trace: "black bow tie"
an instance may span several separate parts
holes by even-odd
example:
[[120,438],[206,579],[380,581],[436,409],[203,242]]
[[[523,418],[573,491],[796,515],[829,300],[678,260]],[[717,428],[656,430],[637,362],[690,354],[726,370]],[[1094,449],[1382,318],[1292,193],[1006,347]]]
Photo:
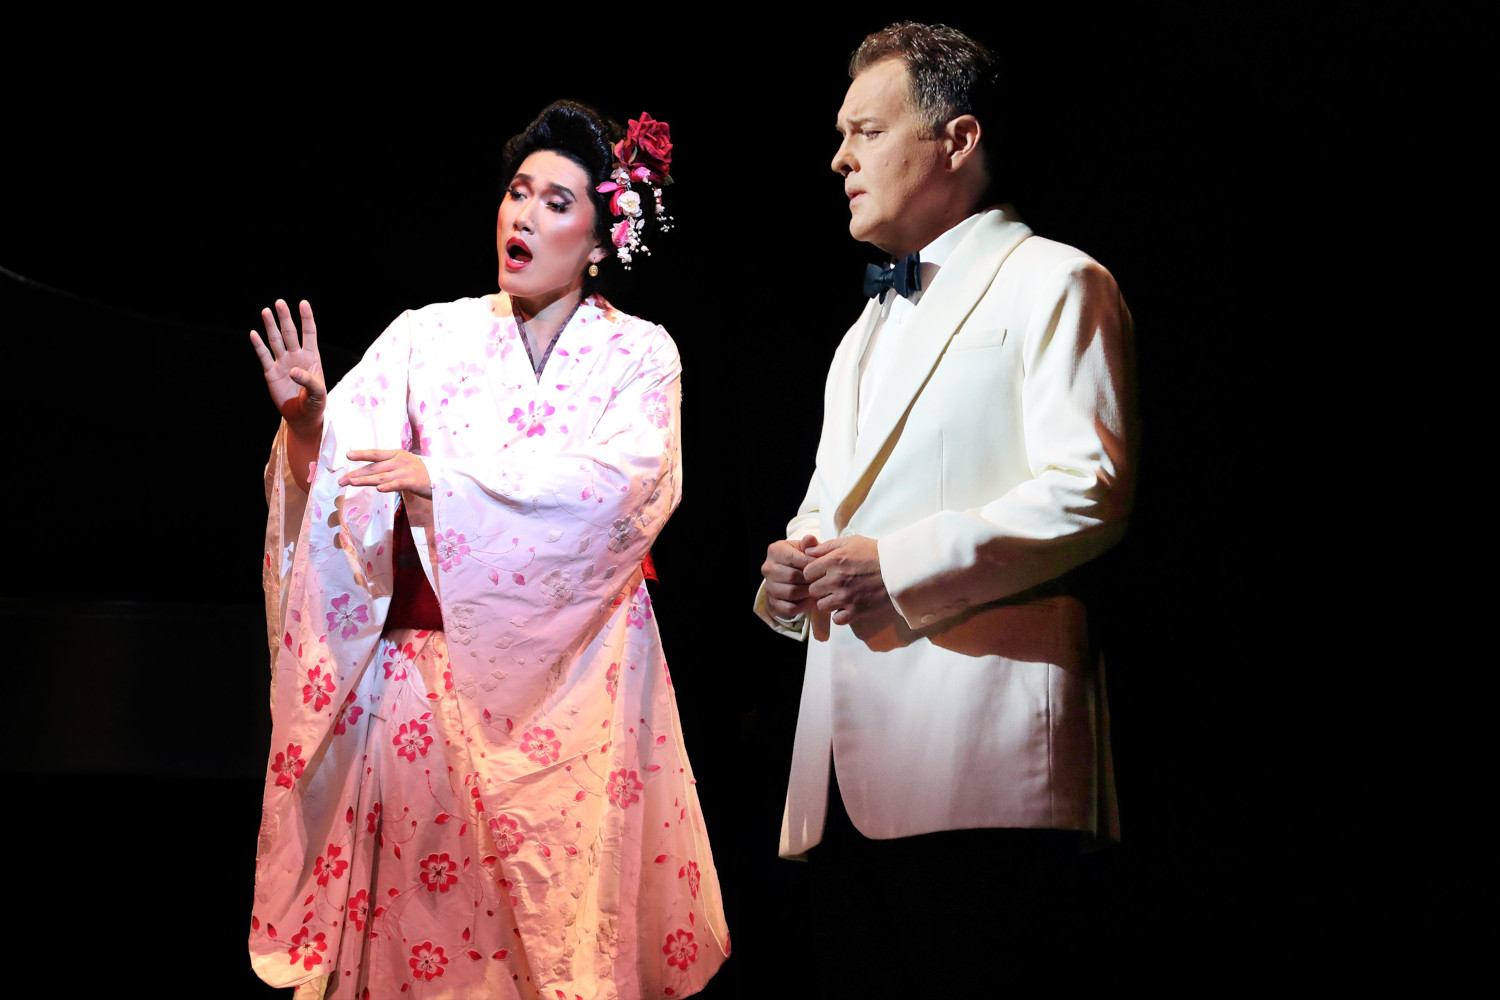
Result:
[[900,295],[908,298],[921,289],[921,275],[919,253],[913,253],[898,261],[883,265],[868,264],[864,281],[864,294],[868,297],[880,296],[880,300],[883,305],[886,291],[893,289]]

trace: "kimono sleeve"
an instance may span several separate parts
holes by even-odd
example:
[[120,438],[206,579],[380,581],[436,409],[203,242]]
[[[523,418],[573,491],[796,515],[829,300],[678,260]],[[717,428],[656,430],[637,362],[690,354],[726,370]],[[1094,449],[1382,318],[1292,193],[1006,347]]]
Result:
[[[288,430],[285,420],[279,427],[264,474],[268,516],[262,569],[269,651],[273,670],[288,630],[288,613],[294,602],[307,598],[293,593],[298,575],[307,571],[312,550],[321,547],[324,552],[311,563],[316,577],[331,552],[337,561],[354,561],[354,576],[366,550],[378,548],[388,528],[367,516],[359,524],[342,523],[343,501],[335,499],[340,493],[356,498],[351,510],[362,504],[367,511],[375,509],[375,490],[340,489],[336,479],[350,464],[342,455],[350,447],[399,447],[403,410],[387,401],[405,395],[404,365],[409,349],[409,314],[402,314],[376,339],[362,359],[329,394],[318,455],[310,471],[309,488],[304,488],[298,475],[289,467]],[[310,509],[321,523],[325,511],[334,511],[338,525],[320,524],[330,534],[342,534],[349,546],[318,545],[306,515]]]
[[[640,563],[678,501],[681,477],[679,436],[680,364],[675,345],[662,329],[652,326],[627,365],[598,373],[600,397],[609,399],[587,434],[555,449],[469,458],[425,458],[433,491],[435,571],[448,641],[461,647],[477,642],[521,662],[538,659],[553,665],[577,653],[597,630],[606,614],[630,596],[623,592],[637,580]],[[631,623],[638,628],[650,613],[647,600],[631,607]]]
[[288,427],[283,419],[276,435],[264,475],[268,515],[262,566],[269,653],[273,665],[276,658],[297,540],[308,495],[289,468],[287,441]]

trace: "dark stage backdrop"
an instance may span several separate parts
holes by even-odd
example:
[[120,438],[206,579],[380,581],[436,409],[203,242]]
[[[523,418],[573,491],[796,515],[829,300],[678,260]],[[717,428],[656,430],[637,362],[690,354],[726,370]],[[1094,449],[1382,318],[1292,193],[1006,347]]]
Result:
[[[182,23],[59,24],[8,39],[0,294],[12,417],[4,619],[12,664],[2,768],[13,788],[3,854],[28,870],[26,919],[67,937],[68,964],[121,969],[216,996],[263,995],[243,952],[269,725],[259,571],[264,523],[262,469],[277,422],[246,335],[274,297],[312,300],[330,374],[337,378],[401,309],[495,290],[494,222],[501,144],[549,100],[573,96],[622,119],[644,110],[671,123],[677,182],[666,195],[678,228],[649,241],[656,254],[605,289],[619,306],[665,324],[684,356],[683,504],[657,545],[657,606],[724,888],[736,953],[707,997],[792,995],[807,978],[801,867],[774,858],[802,657],[750,615],[764,550],[796,509],[812,466],[827,362],[860,307],[858,275],[875,251],[850,240],[842,186],[829,170],[847,53],[893,11],[845,11],[834,28],[737,16],[728,27],[589,6],[419,28],[405,23],[240,25],[168,43]],[[1104,934],[1079,953],[1170,982],[1202,968],[1266,962],[1269,905],[1294,913],[1312,888],[1264,880],[1281,815],[1261,807],[1277,724],[1263,679],[1278,639],[1246,613],[1268,609],[1259,552],[1266,525],[1246,497],[1272,470],[1257,447],[1275,421],[1276,371],[1255,356],[1279,303],[1296,296],[1263,255],[1296,171],[1328,159],[1361,125],[1363,47],[1400,34],[1392,20],[1352,6],[1316,14],[1207,13],[1187,3],[1127,15],[1071,10],[957,21],[1009,55],[1012,104],[984,141],[1014,178],[1019,210],[1039,233],[1082,247],[1113,270],[1137,319],[1146,436],[1138,516],[1130,539],[1104,566],[1102,603],[1126,841],[1093,865],[1109,904]],[[892,947],[942,948],[940,919],[892,913]]]

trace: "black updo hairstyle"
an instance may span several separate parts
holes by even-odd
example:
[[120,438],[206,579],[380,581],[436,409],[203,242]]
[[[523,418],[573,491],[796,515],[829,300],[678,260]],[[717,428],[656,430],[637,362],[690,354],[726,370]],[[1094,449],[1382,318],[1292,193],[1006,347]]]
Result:
[[546,107],[526,129],[509,139],[503,150],[503,183],[508,184],[526,158],[536,151],[552,151],[568,157],[580,166],[589,177],[589,193],[596,215],[596,234],[606,249],[613,250],[610,232],[615,220],[609,209],[609,196],[598,192],[595,188],[609,179],[615,161],[613,145],[625,136],[624,128],[585,105],[567,100],[560,100]]

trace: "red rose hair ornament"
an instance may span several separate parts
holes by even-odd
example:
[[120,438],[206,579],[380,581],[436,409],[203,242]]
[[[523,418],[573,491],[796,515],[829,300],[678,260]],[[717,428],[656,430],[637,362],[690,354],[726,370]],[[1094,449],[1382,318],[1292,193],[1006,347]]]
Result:
[[611,195],[609,206],[612,213],[622,219],[610,231],[620,262],[629,270],[635,253],[651,253],[641,238],[645,223],[640,194],[632,189],[632,180],[651,185],[655,203],[655,214],[660,230],[665,233],[671,229],[671,217],[664,211],[661,188],[674,182],[670,172],[672,145],[668,123],[652,119],[648,113],[643,112],[639,120],[630,118],[626,136],[613,147],[616,162],[610,180],[598,185],[597,191]]

